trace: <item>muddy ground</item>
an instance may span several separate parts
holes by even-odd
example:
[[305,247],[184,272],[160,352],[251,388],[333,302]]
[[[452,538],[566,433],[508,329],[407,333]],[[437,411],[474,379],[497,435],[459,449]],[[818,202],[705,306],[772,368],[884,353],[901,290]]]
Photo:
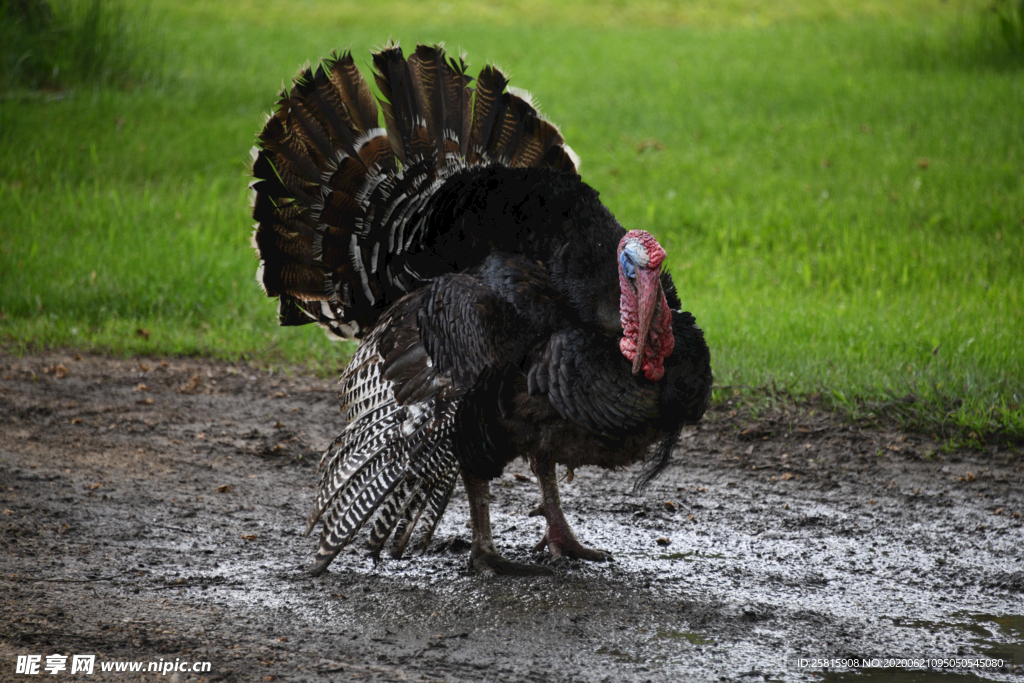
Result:
[[[301,535],[315,485],[318,455],[340,428],[333,382],[202,360],[118,359],[69,353],[0,358],[0,680],[175,680],[501,681],[514,682],[737,680],[1018,680],[1024,676],[1024,456],[1020,448],[945,452],[930,438],[848,424],[835,416],[798,408],[755,416],[720,406],[697,428],[684,433],[668,471],[642,496],[631,493],[632,472],[577,471],[574,482],[562,482],[563,503],[581,538],[614,554],[611,564],[556,563],[554,578],[486,578],[467,571],[468,513],[460,487],[427,555],[373,565],[360,547],[338,557],[328,574],[314,580],[306,572],[316,541]],[[496,542],[511,559],[547,561],[531,552],[544,520],[526,516],[538,499],[528,468],[518,463],[493,487]],[[1002,668],[968,671],[801,668],[799,659],[824,657],[1002,658]],[[103,673],[102,662],[210,662],[209,673]],[[30,676],[15,674],[17,655],[68,655],[68,671]],[[69,673],[73,654],[97,655],[92,677]]]

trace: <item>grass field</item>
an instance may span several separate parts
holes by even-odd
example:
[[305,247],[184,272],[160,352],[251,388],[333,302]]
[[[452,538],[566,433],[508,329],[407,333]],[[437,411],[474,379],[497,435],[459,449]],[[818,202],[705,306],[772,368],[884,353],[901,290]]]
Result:
[[334,373],[351,349],[330,343],[317,328],[276,328],[275,303],[263,298],[253,279],[256,263],[249,247],[247,153],[280,85],[304,62],[347,47],[366,65],[370,49],[391,37],[465,48],[475,68],[493,60],[512,71],[513,83],[531,90],[583,160],[582,173],[626,227],[648,229],[662,240],[684,302],[707,332],[720,390],[760,401],[801,395],[859,415],[885,415],[962,440],[1024,439],[1024,124],[1024,61],[973,38],[982,2],[835,2],[469,3],[272,2],[128,3],[129,12],[143,10],[148,49],[160,55],[160,68],[122,86],[84,86],[57,93],[9,93],[0,104],[0,329],[6,349],[57,345],[118,353],[199,354],[306,365]]

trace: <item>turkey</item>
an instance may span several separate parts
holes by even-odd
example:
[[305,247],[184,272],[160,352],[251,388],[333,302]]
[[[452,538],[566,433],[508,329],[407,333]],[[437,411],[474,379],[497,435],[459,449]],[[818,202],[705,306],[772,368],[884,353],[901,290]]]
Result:
[[450,57],[442,46],[418,46],[407,60],[398,44],[389,44],[371,57],[386,127],[378,127],[378,104],[348,51],[301,70],[268,119],[253,150],[254,246],[261,261],[257,278],[268,296],[277,298],[280,325],[320,324],[331,336],[362,341],[340,379],[344,429],[324,453],[307,533],[324,520],[312,572],[319,575],[364,526],[375,560],[390,539],[389,554],[398,558],[411,546],[425,551],[461,474],[469,502],[472,531],[470,566],[482,572],[513,575],[551,573],[548,566],[511,562],[498,553],[491,534],[489,485],[516,456],[528,459],[540,487],[540,506],[532,513],[546,517],[546,532],[535,550],[549,549],[551,556],[603,561],[610,556],[578,541],[561,508],[554,466],[619,468],[645,461],[636,486],[643,487],[665,468],[682,427],[700,420],[711,398],[710,352],[693,316],[682,309],[670,275],[662,269],[665,251],[648,232],[624,229],[577,174],[578,160],[555,126],[540,115],[529,94],[511,87],[500,69],[487,65],[473,82],[463,57]]

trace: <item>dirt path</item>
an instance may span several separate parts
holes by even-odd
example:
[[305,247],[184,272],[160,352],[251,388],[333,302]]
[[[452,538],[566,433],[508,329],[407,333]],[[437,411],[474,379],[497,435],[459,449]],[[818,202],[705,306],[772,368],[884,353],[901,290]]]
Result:
[[[340,428],[333,382],[262,373],[245,366],[203,361],[37,355],[0,359],[0,680],[38,680],[15,672],[17,655],[68,655],[68,670],[46,680],[204,680],[535,681],[822,680],[822,669],[799,667],[800,657],[1002,657],[1003,668],[971,671],[955,680],[1020,680],[1024,669],[1024,452],[947,452],[920,436],[851,427],[831,416],[807,411],[753,417],[718,407],[699,428],[684,433],[670,469],[641,497],[631,494],[631,473],[582,472],[562,487],[564,505],[581,538],[616,555],[610,564],[558,563],[553,579],[489,579],[467,572],[468,516],[460,490],[425,556],[373,566],[360,548],[338,558],[327,575],[315,580],[305,574],[316,540],[300,536],[315,484],[318,455]],[[493,488],[496,541],[508,556],[526,561],[543,522],[525,515],[538,498],[527,468],[518,464]],[[209,673],[103,673],[101,662],[211,662]],[[868,669],[861,675],[839,669],[824,674],[825,680],[934,681],[940,672]],[[97,655],[93,677],[69,673],[73,654]]]

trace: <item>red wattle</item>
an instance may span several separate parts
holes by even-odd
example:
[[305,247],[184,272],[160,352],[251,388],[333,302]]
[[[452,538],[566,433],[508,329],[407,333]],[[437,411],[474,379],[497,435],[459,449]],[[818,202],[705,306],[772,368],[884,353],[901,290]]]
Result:
[[624,334],[619,344],[621,352],[631,363],[635,362],[639,343],[638,338],[641,333],[641,313],[636,291],[646,291],[653,294],[656,287],[656,300],[648,302],[655,307],[653,311],[647,309],[652,317],[645,342],[641,368],[647,380],[656,381],[664,376],[663,360],[673,351],[675,339],[671,329],[671,313],[660,284],[660,266],[665,256],[665,251],[650,234],[643,231],[635,230],[628,233],[620,242],[618,253],[620,257],[627,242],[633,240],[639,243],[647,258],[647,264],[637,264],[634,281],[627,278],[620,261],[619,269],[620,287],[620,318]]

